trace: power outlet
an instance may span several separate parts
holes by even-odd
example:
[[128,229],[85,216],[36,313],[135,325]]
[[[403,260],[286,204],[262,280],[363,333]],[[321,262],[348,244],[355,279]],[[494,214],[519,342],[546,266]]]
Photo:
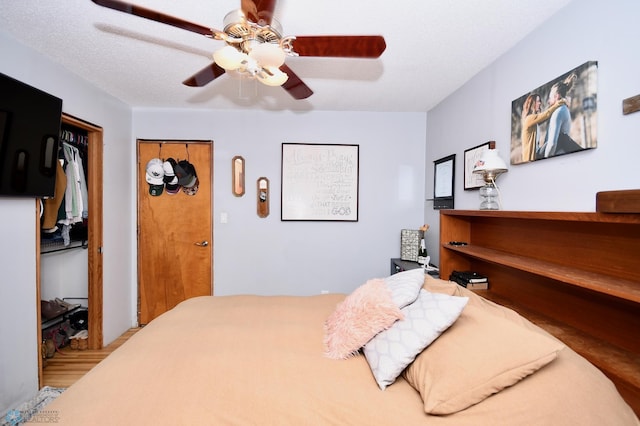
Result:
[[321,290],[321,294],[329,294],[329,290]]

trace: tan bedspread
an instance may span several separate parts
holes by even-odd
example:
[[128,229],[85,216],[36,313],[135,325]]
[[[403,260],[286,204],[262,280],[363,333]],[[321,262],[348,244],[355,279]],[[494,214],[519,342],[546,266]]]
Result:
[[552,364],[520,383],[460,413],[443,417],[428,416],[424,412],[420,395],[402,378],[384,391],[379,390],[363,355],[340,361],[323,358],[323,323],[344,295],[322,295],[306,297],[225,296],[189,299],[150,323],[45,409],[57,415],[60,425],[321,425],[435,425],[458,424],[479,425],[550,424],[611,425],[636,424],[627,407],[611,393],[611,384],[597,376],[604,389],[580,390],[593,375],[580,373],[592,367],[568,349]]

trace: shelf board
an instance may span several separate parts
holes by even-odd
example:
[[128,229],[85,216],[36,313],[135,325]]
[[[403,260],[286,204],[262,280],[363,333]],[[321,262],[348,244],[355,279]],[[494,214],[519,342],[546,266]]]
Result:
[[40,245],[41,249],[41,254],[45,254],[81,248],[82,249],[88,249],[88,240],[74,240],[69,243],[70,244],[65,246],[62,240],[49,241],[47,240],[42,240]]
[[41,321],[41,327],[43,330],[66,320],[68,316],[78,311],[87,309],[79,305],[51,318]]
[[448,216],[458,216],[466,219],[478,217],[483,217],[495,219],[517,219],[540,220],[551,221],[574,222],[611,223],[617,223],[640,224],[640,215],[634,214],[613,213],[591,212],[566,212],[544,211],[523,211],[493,210],[441,210],[441,214]]
[[454,246],[443,244],[445,249],[460,253],[474,258],[524,271],[565,283],[634,302],[640,303],[640,283],[633,281],[582,270],[532,258],[513,254],[497,250],[472,245]]

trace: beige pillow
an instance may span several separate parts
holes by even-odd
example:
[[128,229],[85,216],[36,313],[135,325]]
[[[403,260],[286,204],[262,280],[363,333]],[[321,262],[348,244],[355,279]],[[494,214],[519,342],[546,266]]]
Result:
[[421,395],[426,413],[440,415],[451,414],[465,409],[506,388],[515,384],[555,359],[564,345],[555,340],[530,330],[507,319],[491,314],[476,306],[467,305],[458,320],[432,344],[419,355],[403,374],[405,378]]
[[430,292],[434,293],[438,293],[452,295],[458,295],[458,287],[463,288],[457,284],[451,281],[447,281],[437,278],[435,278],[425,273],[425,276],[422,288]]

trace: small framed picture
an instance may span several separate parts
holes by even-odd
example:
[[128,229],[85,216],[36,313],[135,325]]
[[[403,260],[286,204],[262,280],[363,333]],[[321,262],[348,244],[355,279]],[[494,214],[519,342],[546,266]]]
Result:
[[490,141],[464,151],[464,190],[468,190],[481,188],[485,183],[481,174],[473,174],[473,170],[484,151],[488,149],[495,149],[495,141]]

